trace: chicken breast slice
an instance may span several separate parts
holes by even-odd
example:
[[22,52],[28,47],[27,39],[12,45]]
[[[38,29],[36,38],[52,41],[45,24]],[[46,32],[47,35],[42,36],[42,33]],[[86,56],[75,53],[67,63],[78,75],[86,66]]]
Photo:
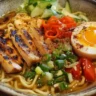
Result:
[[2,49],[3,47],[5,51],[3,52],[5,52],[7,56],[9,56],[12,60],[13,61],[18,64],[21,65],[23,62],[21,57],[18,53],[17,51],[12,44],[12,41],[9,39],[4,39],[3,37],[1,38],[0,36],[0,46],[2,46]]
[[[34,54],[30,49],[25,43],[24,40],[23,40],[21,35],[16,33],[17,34],[13,35],[11,35],[11,38],[15,47],[16,47],[18,51],[21,55],[29,67],[30,66],[33,64],[31,63],[35,63],[39,61],[40,59],[38,56],[34,55]],[[14,31],[12,31],[12,34],[13,34]]]
[[19,32],[21,35],[23,39],[26,44],[34,54],[35,55],[39,57],[40,55],[34,43],[32,38],[28,32],[28,31],[24,29],[20,29],[22,30],[19,30]]
[[44,37],[40,34],[42,33],[38,33],[40,32],[36,24],[37,24],[35,19],[32,19],[28,24],[29,30],[28,31],[33,40],[36,47],[40,53],[41,55],[48,54],[49,53],[49,49],[47,45],[44,40]]
[[33,40],[35,45],[42,56],[49,53],[49,49],[47,45],[43,40],[43,38],[41,41],[41,38],[37,32],[34,28],[30,28],[30,29],[29,33]]
[[22,37],[22,34],[20,33],[16,30],[15,29],[14,25],[13,24],[9,24],[8,29],[10,32],[12,41],[14,45],[18,51],[19,53],[25,61],[29,67],[30,66],[32,65],[32,64],[40,61],[40,59],[36,54],[35,56],[34,51],[33,53],[24,41]]
[[7,73],[13,73],[20,72],[22,69],[22,67],[13,61],[12,60],[11,58],[7,56],[8,55],[3,52],[5,51],[0,50],[0,61],[2,66],[6,72]]

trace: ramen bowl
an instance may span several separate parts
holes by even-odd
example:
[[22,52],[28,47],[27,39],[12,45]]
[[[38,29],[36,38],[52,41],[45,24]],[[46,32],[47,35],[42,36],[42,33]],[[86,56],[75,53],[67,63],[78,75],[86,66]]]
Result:
[[[94,0],[69,0],[71,8],[73,12],[80,11],[86,13],[87,17],[90,19],[88,20],[95,21],[96,21],[96,1]],[[1,16],[11,11],[15,11],[18,6],[24,1],[22,0],[0,0],[0,16]],[[57,94],[57,96],[88,96],[92,95],[96,93],[96,82],[93,83],[84,89],[82,89],[79,91],[77,91],[65,94],[66,93],[62,94],[64,93],[60,94]],[[36,96],[34,95],[26,94],[10,88],[5,85],[2,83],[0,83],[0,90],[4,92],[5,93],[15,96]],[[66,0],[61,0],[59,1],[62,6],[64,6]]]

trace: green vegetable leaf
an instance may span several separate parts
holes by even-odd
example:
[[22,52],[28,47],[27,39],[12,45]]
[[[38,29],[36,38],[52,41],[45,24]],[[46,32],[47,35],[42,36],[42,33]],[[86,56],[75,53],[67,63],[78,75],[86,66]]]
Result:
[[54,80],[50,80],[46,83],[50,86],[52,86],[54,84]]
[[26,79],[29,78],[31,79],[35,77],[36,73],[34,72],[28,71],[26,72],[25,72],[24,76]]
[[65,64],[65,60],[56,60],[55,63],[57,65],[59,69],[63,68],[64,64]]
[[67,51],[66,54],[67,57],[66,57],[68,61],[71,61],[69,62],[73,63],[77,61],[77,56],[71,52],[69,51]]
[[62,91],[68,88],[68,84],[65,82],[61,82],[60,84],[59,82],[59,87],[61,91]]
[[45,64],[40,64],[40,68],[44,71],[46,72],[50,70],[50,68]]

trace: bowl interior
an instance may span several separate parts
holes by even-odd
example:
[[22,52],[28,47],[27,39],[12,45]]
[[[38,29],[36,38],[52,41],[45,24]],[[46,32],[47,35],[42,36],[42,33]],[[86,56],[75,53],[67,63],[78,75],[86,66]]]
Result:
[[[70,4],[71,7],[73,12],[79,11],[83,11],[82,12],[86,13],[86,14],[91,21],[96,21],[96,3],[92,3],[86,0],[69,0]],[[0,16],[2,16],[4,14],[8,13],[9,11],[13,11],[14,10],[24,1],[22,0],[0,0]],[[87,88],[79,92],[79,96],[90,95],[91,95],[95,93],[96,93],[96,87],[95,89],[96,83],[95,81],[94,83]],[[0,84],[0,90],[4,91],[4,92],[12,94],[15,96],[17,95],[14,95],[15,94],[19,93],[18,92],[11,89],[11,92],[10,90],[10,89],[9,89],[1,83]],[[74,92],[70,94],[66,94],[66,96],[68,95],[69,96],[73,95],[71,96],[78,95],[78,92]],[[61,5],[64,6],[66,0],[60,0]],[[21,95],[19,96],[29,96],[27,95],[23,95],[25,94],[20,95],[20,94],[18,96]]]

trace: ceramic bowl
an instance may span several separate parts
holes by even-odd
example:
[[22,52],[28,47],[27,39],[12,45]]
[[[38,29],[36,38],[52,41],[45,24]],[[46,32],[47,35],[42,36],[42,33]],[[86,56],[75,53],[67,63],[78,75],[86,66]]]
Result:
[[[86,14],[91,21],[96,21],[96,0],[69,0],[70,4],[71,7],[73,12],[80,11],[85,12],[83,13],[87,13]],[[4,14],[8,13],[10,11],[16,10],[16,8],[24,1],[22,0],[0,0],[0,16],[2,16]],[[58,96],[89,96],[95,94],[96,94],[96,82],[95,82],[86,88],[80,91],[70,93],[66,94],[58,94]],[[8,94],[15,96],[35,96],[33,95],[25,94],[17,91],[10,88],[9,88],[2,83],[0,83],[0,90]],[[66,1],[67,0],[61,0],[59,1],[62,6],[64,6],[64,5]]]

